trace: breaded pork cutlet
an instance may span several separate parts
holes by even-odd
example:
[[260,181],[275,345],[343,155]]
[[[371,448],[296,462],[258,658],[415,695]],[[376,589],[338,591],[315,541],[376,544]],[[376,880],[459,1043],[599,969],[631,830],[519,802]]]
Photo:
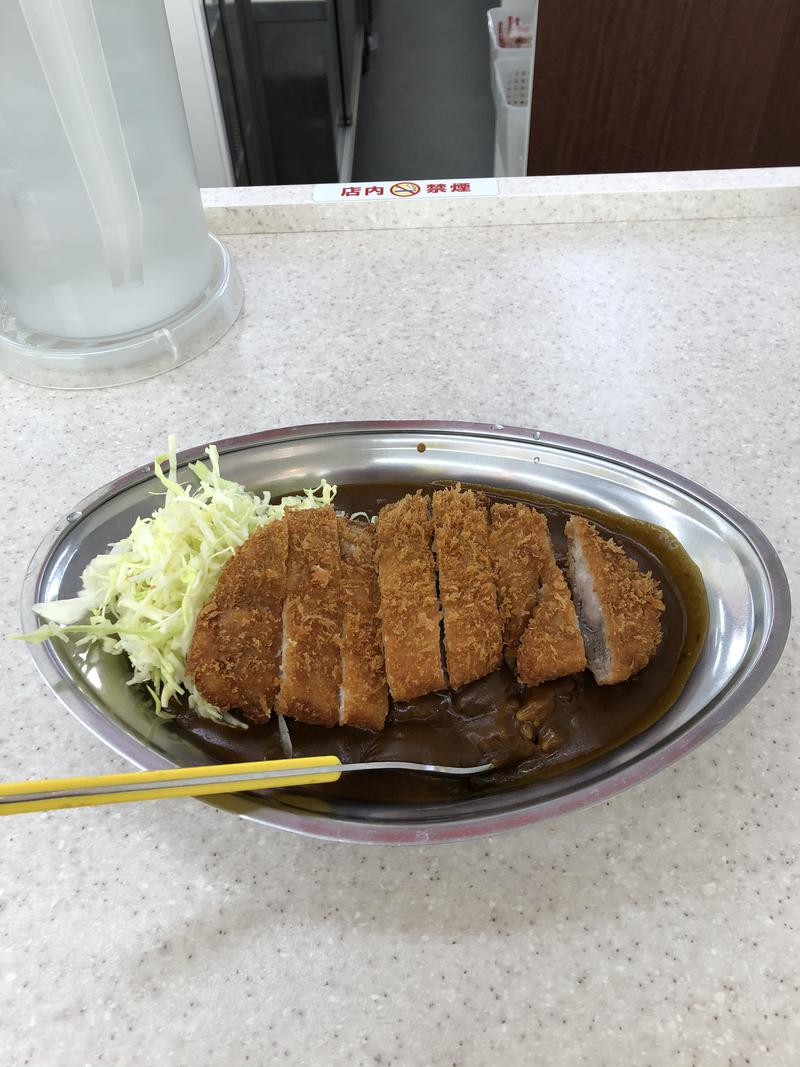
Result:
[[287,523],[282,519],[270,523],[255,532],[223,566],[215,591],[198,616],[186,663],[186,672],[202,697],[221,709],[239,708],[248,720],[255,723],[268,720],[278,688],[281,640],[281,615],[286,587]]
[[316,509],[287,509],[288,539],[287,585],[283,613],[282,673],[276,708],[281,714],[306,722],[326,726],[338,725],[341,676],[340,641],[341,630],[340,569],[339,538],[335,510],[328,506]]
[[526,504],[495,503],[491,509],[491,522],[489,542],[497,589],[498,605],[502,626],[505,659],[510,668],[515,669],[519,644],[537,601],[543,572],[549,549],[546,537],[547,523],[545,516]]
[[439,592],[443,613],[447,673],[451,688],[456,689],[496,671],[502,660],[502,634],[495,581],[489,553],[489,521],[485,499],[470,490],[463,491],[457,487],[434,492],[432,502],[435,550],[439,581]]
[[371,524],[338,517],[338,526],[341,561],[342,632],[341,653],[342,666],[340,720],[342,724],[377,731],[382,730],[388,710],[388,695],[379,617],[380,598],[375,560],[376,532]]
[[569,588],[556,561],[546,521],[536,523],[537,550],[542,560],[540,586],[535,604],[518,646],[517,663],[517,676],[522,684],[532,686],[582,671],[586,666],[585,650]]
[[434,559],[431,547],[432,525],[428,498],[418,493],[381,508],[377,523],[377,553],[378,577],[381,601],[380,614],[387,680],[394,700],[409,700],[446,687],[441,657],[440,638],[441,610],[437,594]]
[[589,666],[598,684],[609,685],[625,681],[644,667],[656,652],[661,639],[660,617],[665,607],[660,587],[650,574],[639,570],[636,563],[612,540],[603,538],[592,524],[581,516],[572,516],[565,527],[568,549],[568,573],[580,620]]

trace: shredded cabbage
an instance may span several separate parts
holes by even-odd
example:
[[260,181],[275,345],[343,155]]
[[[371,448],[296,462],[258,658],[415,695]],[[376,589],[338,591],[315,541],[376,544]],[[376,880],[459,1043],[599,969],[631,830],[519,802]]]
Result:
[[137,519],[129,535],[90,562],[82,576],[82,590],[77,598],[34,605],[35,612],[48,623],[23,638],[32,642],[81,634],[78,644],[100,642],[106,653],[127,655],[134,669],[129,685],[144,683],[153,699],[156,716],[170,718],[168,706],[173,697],[188,694],[189,704],[202,716],[241,727],[241,722],[205,701],[185,676],[185,662],[198,614],[213,590],[223,564],[257,528],[283,515],[285,507],[314,508],[330,504],[337,489],[323,480],[317,488],[304,490],[302,495],[283,498],[280,504],[271,504],[269,491],[259,496],[220,476],[218,450],[212,445],[206,451],[210,466],[200,461],[188,465],[198,482],[194,488],[178,483],[175,439],[169,436],[167,453],[154,459],[154,473],[164,487],[164,503],[150,517]]

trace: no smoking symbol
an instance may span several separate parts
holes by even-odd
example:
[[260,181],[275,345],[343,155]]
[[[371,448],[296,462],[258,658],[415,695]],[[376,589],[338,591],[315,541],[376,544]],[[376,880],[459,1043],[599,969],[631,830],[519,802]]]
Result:
[[407,181],[395,183],[390,187],[390,193],[397,197],[411,197],[416,195],[421,191],[421,187],[416,182]]

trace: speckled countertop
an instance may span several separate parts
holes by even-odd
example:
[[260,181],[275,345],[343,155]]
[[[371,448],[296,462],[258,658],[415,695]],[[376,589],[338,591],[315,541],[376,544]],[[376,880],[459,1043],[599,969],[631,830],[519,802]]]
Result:
[[[389,848],[322,844],[263,829],[189,800],[4,819],[0,865],[0,1060],[3,1065],[255,1064],[412,1065],[787,1065],[800,1062],[797,961],[800,957],[798,640],[795,632],[773,678],[732,725],[677,765],[608,804],[509,836],[437,847]],[[538,426],[631,450],[703,482],[750,514],[775,542],[793,582],[800,572],[800,375],[798,371],[800,227],[796,196],[784,188],[734,212],[697,201],[697,178],[684,177],[695,218],[606,222],[597,203],[546,223],[493,218],[482,225],[383,230],[375,227],[228,236],[247,289],[247,311],[217,348],[177,372],[134,386],[93,393],[44,391],[4,380],[1,389],[4,500],[0,617],[4,633],[15,629],[21,577],[40,537],[78,498],[118,474],[147,461],[174,431],[182,447],[280,424],[342,419],[451,418]],[[0,773],[4,779],[122,770],[123,763],[68,716],[38,678],[25,646],[1,642],[4,718]]]

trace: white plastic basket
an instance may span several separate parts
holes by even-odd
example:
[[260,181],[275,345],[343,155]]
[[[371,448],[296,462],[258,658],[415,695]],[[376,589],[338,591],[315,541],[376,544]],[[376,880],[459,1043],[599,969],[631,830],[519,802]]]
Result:
[[[522,48],[531,49],[535,37],[538,0],[533,6],[526,9],[492,8],[487,11],[488,29],[490,42],[491,62],[502,56],[513,55]],[[521,41],[526,43],[515,43]]]
[[521,55],[496,59],[493,63],[493,73],[492,86],[496,111],[496,143],[504,176],[524,175],[527,169],[526,158],[529,131],[532,77],[532,56],[530,50],[520,50]]

